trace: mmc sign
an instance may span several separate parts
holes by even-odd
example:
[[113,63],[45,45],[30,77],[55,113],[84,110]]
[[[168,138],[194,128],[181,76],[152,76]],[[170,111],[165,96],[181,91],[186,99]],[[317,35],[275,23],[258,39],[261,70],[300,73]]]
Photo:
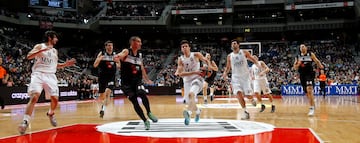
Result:
[[[340,95],[344,96],[353,95],[357,95],[358,93],[358,86],[356,85],[333,85],[329,86],[326,86],[325,91],[327,96],[328,95]],[[283,85],[281,88],[281,93],[283,96],[298,95],[305,95],[304,90],[301,85]],[[320,95],[320,88],[317,84],[314,88],[314,94],[316,95]]]

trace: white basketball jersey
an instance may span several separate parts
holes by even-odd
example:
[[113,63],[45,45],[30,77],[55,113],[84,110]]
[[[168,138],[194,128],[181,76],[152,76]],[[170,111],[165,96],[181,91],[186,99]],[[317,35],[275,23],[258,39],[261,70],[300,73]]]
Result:
[[243,51],[241,50],[240,49],[239,53],[234,53],[233,51],[230,55],[231,64],[232,74],[232,78],[240,78],[245,77],[249,78],[250,77],[250,73],[248,67],[248,63]]
[[[32,72],[36,72],[51,73],[56,73],[57,68],[58,60],[57,50],[54,48],[47,50],[40,53],[35,57],[35,61],[32,67]],[[42,45],[41,49],[47,48],[47,47],[44,42],[43,44],[42,42],[41,47]]]
[[[259,74],[264,71],[264,68],[260,67],[262,68],[257,67],[254,63],[252,66],[252,70],[255,80],[258,79],[267,79],[266,76],[266,74],[265,74],[261,76]],[[260,60],[259,63],[260,65]]]
[[[183,54],[180,58],[180,59],[182,62],[184,67],[184,71],[186,72],[199,71],[200,69],[200,63],[195,57],[193,52],[191,52],[189,57],[185,57]],[[195,75],[184,76],[183,79],[185,81],[189,81],[195,79],[202,76],[198,75],[193,74]]]

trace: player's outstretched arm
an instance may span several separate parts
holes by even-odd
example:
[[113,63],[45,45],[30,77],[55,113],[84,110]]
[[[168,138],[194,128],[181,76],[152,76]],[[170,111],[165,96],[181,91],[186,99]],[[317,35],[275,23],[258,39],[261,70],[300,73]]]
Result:
[[261,69],[265,69],[260,73],[260,75],[264,75],[270,72],[270,68],[264,63],[266,62],[260,61],[259,60],[260,66],[263,68]]
[[214,61],[211,61],[211,68],[210,66],[211,70],[218,72],[216,71],[218,71],[218,67]]
[[293,69],[294,67],[294,70],[298,70],[299,67],[301,63],[301,61],[299,61],[296,57],[294,63]]
[[77,61],[73,58],[69,60],[67,60],[63,63],[58,63],[57,68],[62,68],[70,66],[74,66],[76,62]]
[[203,62],[204,62],[209,66],[211,66],[211,62],[199,52],[195,52],[194,54],[197,58]]
[[227,60],[225,69],[223,73],[222,77],[225,81],[226,79],[227,81],[228,75],[229,70],[230,72],[231,66],[230,53],[227,57]]
[[246,58],[256,65],[257,67],[261,68],[261,67],[257,59],[256,59],[251,55],[249,51],[244,50],[243,52],[244,52]]
[[144,66],[142,62],[141,65],[142,77],[146,84],[153,84],[153,81],[150,80],[148,76]]
[[27,55],[27,59],[30,59],[28,60],[35,58],[38,54],[42,52],[51,49],[49,47],[45,48],[44,47],[43,49],[41,44],[36,44],[33,48]]
[[319,59],[318,59],[314,53],[311,53],[311,57],[312,59],[317,65],[320,69],[324,69],[324,67],[321,63]]
[[183,71],[183,63],[181,61],[180,56],[178,59],[176,73],[175,71],[175,76],[181,76],[181,74]]
[[104,56],[103,57],[102,52],[100,52],[97,56],[96,60],[94,62],[93,67],[95,68],[99,66],[97,65],[99,65],[101,60],[102,60]]
[[122,51],[114,56],[114,60],[115,62],[119,62],[125,60],[125,57],[128,56],[129,52],[128,49],[123,49]]

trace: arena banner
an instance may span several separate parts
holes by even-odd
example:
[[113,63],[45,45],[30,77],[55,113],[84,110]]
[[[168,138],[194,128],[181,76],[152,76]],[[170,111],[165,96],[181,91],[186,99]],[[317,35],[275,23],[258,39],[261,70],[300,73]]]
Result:
[[60,92],[59,95],[59,100],[62,101],[73,100],[77,100],[78,98],[78,94],[77,90],[73,89],[75,88],[69,87],[59,87]]
[[[358,85],[332,85],[330,86],[326,86],[325,91],[326,91],[326,95],[335,96],[351,96],[358,95]],[[300,96],[305,95],[304,90],[301,85],[283,85],[281,88],[281,95],[286,96]],[[314,95],[320,95],[320,88],[317,84],[314,88]]]
[[[27,92],[27,87],[0,87],[0,92],[1,90],[0,96],[4,99],[5,105],[12,105],[21,104],[25,104],[29,102],[30,97]],[[44,102],[46,101],[45,96],[42,95],[45,93],[41,93],[43,94],[39,97],[38,102]]]
[[[5,105],[9,105],[24,104],[28,103],[30,97],[27,92],[27,87],[0,87],[0,92],[1,90],[0,96],[4,99]],[[59,87],[60,92],[59,95],[59,99],[60,101],[71,100],[76,100],[77,98],[77,91],[67,87]],[[38,100],[39,103],[44,102],[46,102],[48,99],[45,98],[44,93],[43,91],[41,94],[41,95]]]
[[218,13],[233,13],[233,9],[231,8],[217,8],[215,9],[195,9],[179,10],[172,10],[172,15],[187,14],[203,14]]
[[328,8],[341,7],[345,7],[354,6],[354,2],[352,1],[346,2],[348,1],[345,1],[343,2],[324,3],[308,4],[301,4],[297,5],[291,4],[293,5],[287,5],[285,6],[285,10],[292,10],[307,9],[311,9]]

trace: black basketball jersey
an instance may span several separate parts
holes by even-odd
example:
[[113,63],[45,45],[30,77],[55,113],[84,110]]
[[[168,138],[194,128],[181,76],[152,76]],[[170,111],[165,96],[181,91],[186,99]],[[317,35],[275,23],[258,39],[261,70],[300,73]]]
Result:
[[[215,79],[217,72],[215,71],[211,71],[211,75],[208,77],[206,77],[206,79],[213,80]],[[212,62],[211,60],[210,62]]]
[[301,54],[297,56],[297,60],[303,62],[300,65],[298,70],[301,75],[304,75],[309,74],[313,72],[314,72],[313,65],[313,61],[311,57],[311,53],[307,52],[309,53],[304,54],[306,55],[301,55]]
[[138,52],[137,55],[134,55],[131,48],[129,48],[129,53],[121,63],[121,81],[123,85],[125,84],[129,84],[134,83],[138,84],[142,82],[142,73],[141,69],[142,59],[142,53]]
[[108,74],[114,75],[116,72],[116,64],[114,60],[113,59],[116,54],[117,53],[113,52],[110,54],[109,54],[105,51],[103,51],[102,54],[104,57],[100,62],[98,68],[99,75],[110,75]]

